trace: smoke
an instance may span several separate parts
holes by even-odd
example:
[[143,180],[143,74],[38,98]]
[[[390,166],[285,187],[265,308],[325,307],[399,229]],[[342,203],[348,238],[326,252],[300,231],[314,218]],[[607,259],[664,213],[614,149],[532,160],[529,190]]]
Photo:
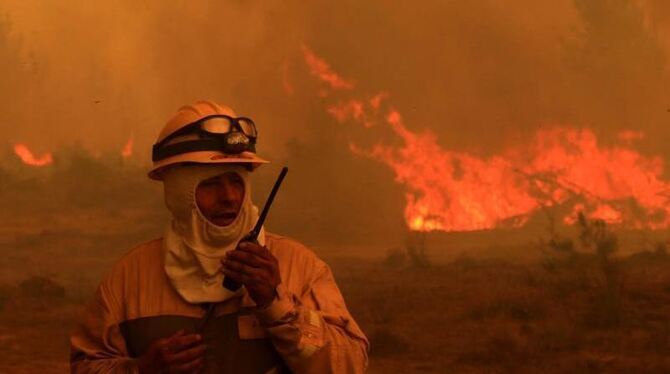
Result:
[[[289,82],[298,89],[305,85],[300,56],[300,43],[306,43],[333,62],[344,75],[363,78],[358,87],[389,89],[413,124],[443,131],[444,145],[478,147],[486,151],[500,145],[497,135],[482,140],[478,135],[483,128],[504,136],[525,131],[546,122],[556,120],[589,121],[588,111],[600,97],[584,102],[570,63],[566,45],[580,43],[578,31],[610,15],[591,5],[592,15],[584,4],[608,3],[617,4],[625,1],[575,2],[564,0],[543,5],[528,0],[511,4],[493,1],[465,2],[426,1],[416,5],[369,2],[277,2],[158,1],[93,3],[84,1],[2,2],[9,34],[7,44],[14,71],[32,60],[40,72],[24,71],[25,79],[10,86],[33,92],[19,108],[22,113],[33,112],[37,118],[17,114],[22,126],[3,126],[8,138],[32,142],[43,148],[73,141],[72,132],[89,148],[121,147],[132,131],[142,147],[150,144],[166,118],[179,106],[199,98],[215,98],[259,119],[268,149],[279,151],[286,140],[305,131],[310,109],[302,94],[287,95],[282,84]],[[598,31],[624,53],[636,53],[635,40],[620,41],[626,45],[617,46],[617,39],[628,30],[615,20]],[[637,80],[640,76],[616,76],[617,71],[604,71],[604,80]],[[629,120],[619,126],[646,126]],[[582,82],[586,86],[602,86],[605,82]],[[611,122],[595,126],[617,126]],[[618,117],[605,115],[602,121]]]
[[[281,21],[268,22],[278,4],[250,5],[240,2],[143,2],[117,1],[104,3],[47,1],[43,2],[4,2],[1,6],[8,16],[5,24],[8,29],[7,42],[15,70],[20,70],[21,82],[5,86],[4,101],[13,101],[19,112],[2,122],[6,140],[27,142],[41,150],[79,141],[90,150],[121,149],[132,133],[136,139],[137,148],[144,149],[145,157],[163,123],[180,106],[204,97],[223,102],[257,119],[262,128],[264,139],[270,149],[281,143],[272,143],[273,135],[288,134],[281,112],[276,113],[285,97],[278,84],[287,41],[275,39],[275,27],[290,33],[290,28],[282,27]],[[8,87],[19,87],[29,96],[18,103],[12,97],[17,90]],[[31,60],[39,69],[39,75],[22,67]],[[279,142],[288,138],[280,136]]]
[[255,119],[260,129],[259,152],[272,160],[292,166],[296,192],[309,183],[312,194],[287,191],[287,201],[298,203],[297,211],[318,210],[303,218],[307,224],[317,215],[330,215],[319,223],[323,231],[346,220],[351,229],[341,229],[344,236],[371,216],[363,214],[357,221],[342,204],[313,205],[332,196],[346,196],[349,201],[378,208],[386,215],[402,216],[402,192],[391,184],[392,174],[374,163],[352,155],[347,146],[353,137],[361,144],[377,142],[380,136],[338,123],[323,111],[323,101],[303,59],[303,44],[322,56],[364,96],[386,91],[411,130],[430,129],[443,148],[486,156],[528,140],[539,127],[557,124],[591,128],[605,143],[625,129],[647,135],[633,141],[642,152],[670,157],[663,141],[668,135],[667,51],[670,10],[663,1],[598,0],[449,2],[429,0],[415,4],[375,1],[306,2],[181,1],[8,1],[0,1],[4,17],[0,23],[0,52],[2,67],[0,98],[5,102],[0,131],[8,144],[25,143],[37,154],[78,143],[91,152],[121,152],[131,137],[139,158],[148,163],[150,147],[166,119],[181,105],[203,98],[218,100]]

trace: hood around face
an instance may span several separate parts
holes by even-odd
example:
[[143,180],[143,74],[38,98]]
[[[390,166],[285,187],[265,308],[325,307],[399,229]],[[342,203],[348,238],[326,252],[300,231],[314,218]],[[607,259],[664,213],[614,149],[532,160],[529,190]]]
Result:
[[[250,178],[249,172],[244,166],[232,164],[202,165],[195,164],[175,166],[166,171],[163,178],[165,203],[173,218],[166,231],[164,243],[165,251],[165,270],[176,290],[189,302],[206,302],[221,301],[234,294],[221,286],[223,278],[220,261],[227,251],[234,249],[240,240],[252,230],[258,218],[258,210],[251,201]],[[237,216],[231,224],[226,226],[218,226],[206,219],[196,204],[195,193],[198,184],[205,180],[229,172],[233,172],[239,175],[244,184],[244,194],[243,201]],[[258,241],[263,244],[265,235],[261,234]]]

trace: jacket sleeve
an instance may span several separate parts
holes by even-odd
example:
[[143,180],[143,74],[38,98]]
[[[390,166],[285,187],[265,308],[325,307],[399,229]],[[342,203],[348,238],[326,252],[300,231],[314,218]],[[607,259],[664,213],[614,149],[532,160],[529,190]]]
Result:
[[129,357],[124,341],[119,328],[119,317],[121,313],[120,305],[109,286],[109,278],[101,283],[97,290],[94,298],[88,305],[81,321],[76,327],[70,338],[71,347],[70,358],[71,373],[138,373],[136,361]]
[[275,347],[291,370],[295,373],[363,373],[367,366],[367,353],[369,342],[346,308],[343,298],[336,284],[331,271],[325,263],[318,261],[316,270],[302,295],[295,295],[281,285],[277,289],[278,298],[266,308],[257,310],[257,316],[268,332]]

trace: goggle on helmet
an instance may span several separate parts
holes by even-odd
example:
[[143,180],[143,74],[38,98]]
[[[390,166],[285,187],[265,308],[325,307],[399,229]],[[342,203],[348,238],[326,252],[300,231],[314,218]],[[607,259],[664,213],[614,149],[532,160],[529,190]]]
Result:
[[[216,114],[205,117],[185,126],[171,134],[159,142],[153,145],[152,152],[152,161],[157,162],[173,156],[185,153],[201,151],[218,151],[227,154],[237,154],[247,151],[255,153],[256,149],[257,130],[254,122],[248,117],[233,117],[221,114]],[[179,137],[183,137],[182,141],[178,141]]]

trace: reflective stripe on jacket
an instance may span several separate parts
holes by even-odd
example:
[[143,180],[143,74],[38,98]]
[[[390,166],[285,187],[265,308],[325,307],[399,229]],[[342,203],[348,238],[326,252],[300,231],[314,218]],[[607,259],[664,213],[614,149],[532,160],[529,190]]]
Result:
[[[282,281],[277,290],[279,297],[266,309],[258,310],[248,294],[216,304],[212,318],[204,321],[205,310],[202,306],[185,302],[173,288],[164,272],[162,240],[158,239],[141,245],[128,252],[113,268],[100,284],[81,321],[71,336],[71,372],[76,373],[137,373],[136,360],[152,342],[169,336],[182,329],[188,332],[202,331],[204,342],[208,347],[205,359],[205,372],[218,373],[257,373],[290,371],[296,373],[363,373],[367,364],[368,341],[348,311],[328,266],[311,251],[294,240],[271,234],[266,234],[266,246],[278,260]],[[203,321],[207,325],[199,330]]]

